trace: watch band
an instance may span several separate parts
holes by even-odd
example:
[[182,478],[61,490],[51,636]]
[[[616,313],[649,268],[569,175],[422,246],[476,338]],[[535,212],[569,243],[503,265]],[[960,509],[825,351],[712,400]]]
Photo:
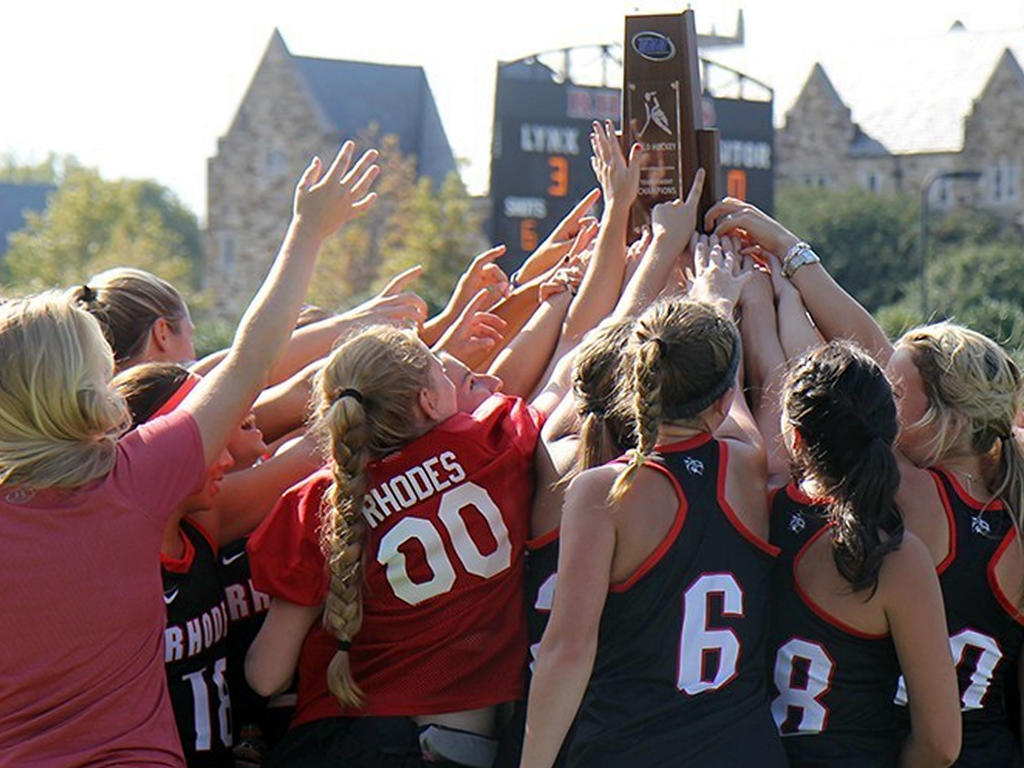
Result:
[[794,274],[797,269],[808,264],[820,262],[820,258],[813,250],[808,243],[801,241],[792,246],[786,254],[782,263],[782,276],[788,279]]

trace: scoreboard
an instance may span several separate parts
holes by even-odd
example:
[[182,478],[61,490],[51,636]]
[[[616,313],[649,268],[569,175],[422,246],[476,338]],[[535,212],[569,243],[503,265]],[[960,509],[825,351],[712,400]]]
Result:
[[[492,204],[492,242],[506,244],[508,250],[502,261],[507,270],[515,269],[586,192],[598,185],[590,164],[591,150],[589,139],[592,121],[610,119],[617,125],[620,118],[620,90],[555,82],[550,69],[542,64],[521,61],[498,65],[490,185]],[[772,102],[704,97],[704,125],[719,128],[722,174],[720,186],[727,194],[750,201],[770,213],[773,207],[773,147]]]

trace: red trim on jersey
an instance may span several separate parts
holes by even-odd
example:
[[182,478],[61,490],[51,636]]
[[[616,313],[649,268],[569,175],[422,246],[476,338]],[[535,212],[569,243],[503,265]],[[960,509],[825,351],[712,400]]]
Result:
[[670,453],[691,450],[707,443],[712,439],[712,434],[708,432],[702,432],[688,438],[678,441],[670,443],[656,445],[654,451],[658,453]]
[[190,570],[195,554],[195,550],[194,546],[182,528],[180,526],[177,533],[184,544],[185,550],[182,558],[172,558],[162,553],[160,555],[160,562],[162,567],[170,572],[185,574]]
[[935,467],[934,469],[943,475],[950,483],[961,500],[967,505],[973,509],[980,511],[997,510],[1004,510],[1003,502],[997,498],[985,503],[971,496],[963,487],[953,473],[941,467]]
[[636,571],[624,581],[610,585],[610,591],[620,593],[627,591],[634,585],[662,559],[678,536],[685,520],[688,507],[686,497],[676,477],[664,466],[654,463],[647,463],[643,465],[660,472],[669,479],[675,489],[679,503],[674,521],[667,534],[655,549],[641,564]]
[[717,499],[728,520],[739,533],[752,544],[760,550],[773,557],[780,555],[781,549],[758,536],[743,523],[727,501],[725,491],[728,460],[728,447],[725,441],[718,441],[720,451],[718,476],[717,481]]
[[936,486],[946,515],[949,541],[948,554],[936,567],[937,574],[941,575],[955,559],[957,547],[957,532],[953,509],[944,485],[941,481],[939,473],[935,469],[927,470]]
[[1004,611],[1019,624],[1024,625],[1024,613],[1019,609],[1015,607],[1012,601],[1003,591],[999,585],[995,570],[999,560],[1013,541],[1016,535],[1016,528],[1011,526],[987,566],[987,576],[991,590]]
[[525,543],[526,548],[530,550],[536,550],[541,548],[558,538],[560,531],[560,526],[556,526],[555,528],[532,539],[528,539]]
[[786,485],[786,492],[790,499],[800,504],[811,506],[826,506],[831,504],[835,501],[830,497],[813,497],[804,492],[797,483],[793,482]]
[[800,585],[797,574],[798,563],[807,549],[825,533],[835,526],[831,523],[827,523],[803,545],[794,557],[792,565],[792,576],[795,590],[802,601],[811,611],[824,621],[846,633],[859,638],[873,640],[884,639],[890,637],[890,633],[871,633],[860,630],[846,623],[829,613],[823,608],[816,604],[809,594]]

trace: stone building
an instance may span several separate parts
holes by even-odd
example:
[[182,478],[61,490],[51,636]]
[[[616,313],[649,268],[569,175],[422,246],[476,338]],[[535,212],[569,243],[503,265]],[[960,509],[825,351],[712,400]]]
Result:
[[856,186],[880,193],[898,191],[918,196],[935,174],[950,171],[980,172],[979,180],[940,180],[931,187],[930,205],[938,210],[960,200],[1024,221],[1024,197],[1020,189],[1020,170],[1024,157],[1024,44],[1024,30],[975,33],[956,23],[945,35],[878,46],[853,57],[842,51],[816,64],[776,135],[776,183],[832,187]]
[[341,141],[358,135],[374,124],[382,135],[395,134],[403,153],[417,157],[417,172],[439,183],[457,167],[422,67],[390,65],[296,56],[289,52],[279,32],[275,30],[227,133],[218,140],[217,154],[208,161],[208,200],[205,281],[220,315],[237,316],[251,297],[277,249],[289,217],[295,180],[315,153],[329,163]]

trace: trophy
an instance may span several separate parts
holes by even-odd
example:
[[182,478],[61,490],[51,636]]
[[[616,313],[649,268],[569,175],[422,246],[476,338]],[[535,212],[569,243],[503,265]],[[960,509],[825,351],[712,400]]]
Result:
[[720,173],[718,130],[703,127],[700,77],[694,16],[692,9],[679,14],[630,16],[625,18],[624,79],[622,94],[622,145],[626,156],[632,143],[639,143],[643,150],[638,196],[632,210],[629,240],[638,238],[641,228],[650,222],[650,212],[654,205],[687,195],[697,168],[704,167],[706,174],[704,189],[698,211],[698,229],[703,230],[703,214],[719,199]]

